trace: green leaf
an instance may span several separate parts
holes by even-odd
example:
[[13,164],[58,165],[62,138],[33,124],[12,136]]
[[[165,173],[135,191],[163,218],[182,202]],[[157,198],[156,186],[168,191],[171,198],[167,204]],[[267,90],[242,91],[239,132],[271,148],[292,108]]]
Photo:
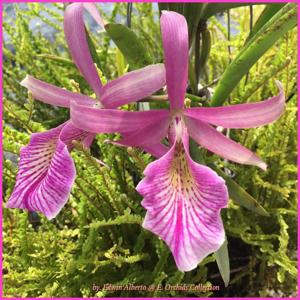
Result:
[[190,85],[191,88],[193,93],[196,93],[197,91],[197,84],[196,77],[193,66],[191,59],[189,59],[189,63],[188,74]]
[[266,24],[285,4],[286,3],[273,3],[275,4],[271,4],[267,5],[257,20],[254,26],[253,27],[251,32],[247,38],[245,44],[247,44],[250,39],[260,30],[262,26]]
[[286,5],[276,14],[258,31],[227,68],[220,80],[216,88],[212,98],[211,106],[218,106],[222,105],[242,78],[259,59],[263,56],[266,51],[274,45],[274,43],[297,24],[297,10],[295,4],[290,3]]
[[119,49],[117,47],[116,52],[116,62],[118,74],[119,77],[125,74],[126,68],[125,60],[123,55]]
[[133,69],[137,69],[148,65],[153,63],[146,49],[142,43],[133,31],[126,27],[120,24],[114,24],[110,23],[105,25],[105,28],[107,33],[121,51],[128,62]]
[[[201,15],[201,19],[207,19],[218,13],[223,12],[230,9],[238,7],[245,6],[253,5],[253,3],[249,3],[251,2],[247,3],[208,3],[204,9],[203,10]],[[256,5],[260,4],[261,5],[265,3],[255,3]]]
[[202,38],[200,60],[200,74],[202,74],[204,70],[206,64],[209,57],[210,52],[211,48],[211,37],[210,33],[208,29],[206,29],[206,30],[202,32]]
[[101,65],[100,60],[97,53],[95,45],[92,39],[92,38],[87,30],[86,31],[87,40],[89,48],[93,61],[97,65],[98,69],[101,69]]
[[184,15],[187,21],[188,27],[189,41],[190,45],[191,45],[194,39],[194,37],[196,33],[198,24],[200,20],[201,14],[201,12],[203,8],[206,4],[204,3],[186,3],[184,6]]
[[224,243],[222,245],[214,254],[219,270],[225,285],[225,287],[227,287],[229,283],[230,279],[230,265],[229,261],[228,248],[227,243],[228,245],[227,238]]
[[249,194],[238,184],[228,176],[221,170],[212,164],[209,164],[209,168],[210,167],[216,171],[226,182],[226,184],[228,188],[229,193],[229,197],[236,203],[260,215],[265,216],[269,216],[268,212]]
[[205,162],[201,153],[199,149],[198,145],[194,140],[190,138],[189,145],[190,143],[189,151],[190,149],[190,154],[192,158],[192,159],[201,164],[205,164]]

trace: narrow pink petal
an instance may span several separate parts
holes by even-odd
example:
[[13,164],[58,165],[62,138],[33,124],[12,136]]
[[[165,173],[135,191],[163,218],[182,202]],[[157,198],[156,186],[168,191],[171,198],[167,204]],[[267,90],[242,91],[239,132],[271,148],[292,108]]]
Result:
[[[170,148],[161,143],[157,143],[155,144],[151,144],[135,146],[136,147],[141,149],[155,157],[159,158],[160,157],[167,153],[169,149]],[[117,141],[113,141],[107,140],[106,142],[120,146],[127,147],[128,147],[128,145],[121,143]],[[123,138],[128,138],[126,137],[130,136],[130,133],[124,133],[122,134]]]
[[90,85],[96,94],[99,99],[102,85],[91,55],[90,52],[87,40],[83,16],[84,11],[84,7],[82,3],[73,3],[67,7],[64,16],[64,28],[66,40],[68,44],[72,57],[79,70],[86,80]]
[[185,18],[180,14],[170,11],[163,11],[160,19],[165,61],[167,89],[170,101],[170,105],[172,109],[179,109],[183,107],[185,94],[187,85],[188,67],[188,30]]
[[143,150],[147,152],[153,156],[159,158],[166,154],[169,150],[169,148],[163,144],[161,143],[157,143],[159,144],[146,145],[140,146]]
[[241,164],[254,165],[259,167],[264,170],[266,170],[267,166],[259,157],[249,150],[241,145],[228,138],[219,132],[209,125],[199,120],[190,117],[186,117],[186,123],[190,136],[198,143],[205,148],[227,159]]
[[105,108],[114,108],[133,102],[140,100],[146,97],[151,95],[158,90],[162,88],[165,84],[165,69],[163,64],[157,64],[155,65],[151,65],[141,69],[134,71],[128,73],[123,76],[111,81],[103,87],[102,93],[101,100]]
[[83,3],[84,7],[90,14],[98,24],[100,27],[104,28],[105,24],[99,13],[97,8],[95,4],[90,2],[87,2]]
[[27,88],[32,94],[34,98],[42,102],[53,105],[64,107],[70,107],[70,102],[75,101],[84,104],[93,104],[96,102],[91,98],[86,96],[78,93],[74,93],[37,79],[31,76],[27,75],[20,84]]
[[94,134],[88,134],[82,141],[83,145],[87,148],[89,148],[91,145],[96,135]]
[[153,122],[160,121],[167,118],[169,114],[169,110],[156,110],[148,111],[132,112],[113,109],[100,109],[82,105],[79,105],[72,101],[71,106],[71,119],[74,125],[79,128],[83,130],[88,131],[91,133],[104,133],[127,132],[134,131]]
[[95,135],[88,132],[80,129],[74,126],[71,121],[68,121],[64,123],[64,127],[61,131],[59,138],[61,141],[67,145],[69,151],[73,150],[73,145],[72,143],[74,140],[82,142],[85,146],[87,146],[91,144]]
[[139,128],[141,129],[137,128],[132,134],[131,132],[126,134],[125,136],[123,133],[123,137],[121,140],[117,141],[117,145],[118,144],[129,146],[140,146],[157,144],[159,143],[167,136],[169,124],[169,118],[164,118],[162,119],[154,122],[149,124],[149,125]]
[[201,260],[211,253],[216,251],[222,244],[225,238],[224,230],[220,214],[220,210],[227,206],[228,198],[228,194],[226,186],[223,179],[219,177],[216,173],[207,167],[196,163],[192,161],[188,153],[188,136],[185,132],[184,141],[176,139],[172,147],[163,157],[148,165],[144,173],[146,177],[137,185],[137,191],[144,197],[142,204],[147,211],[143,226],[164,240],[172,251],[178,269],[182,271],[189,271],[197,267]]
[[248,128],[260,126],[268,124],[278,119],[283,112],[285,107],[285,97],[281,82],[277,81],[277,84],[280,91],[278,95],[266,100],[256,103],[249,103],[229,106],[217,107],[212,107],[190,108],[185,110],[185,115],[217,126],[221,126],[227,128]]
[[43,213],[48,219],[52,219],[58,214],[67,201],[75,178],[75,166],[67,148],[67,145],[60,140],[59,136],[65,125],[64,124],[56,128],[42,133],[36,133],[32,135],[29,145],[21,149],[19,168],[16,184],[13,192],[7,204],[7,207],[14,208],[26,209],[30,211],[38,211]]

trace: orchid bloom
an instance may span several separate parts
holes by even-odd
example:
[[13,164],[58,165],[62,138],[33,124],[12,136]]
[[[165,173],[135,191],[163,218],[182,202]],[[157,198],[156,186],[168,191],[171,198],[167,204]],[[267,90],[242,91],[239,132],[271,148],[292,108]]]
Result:
[[[32,134],[29,145],[21,149],[18,175],[13,192],[6,206],[10,208],[18,208],[41,212],[49,219],[54,218],[66,203],[76,176],[75,166],[70,153],[73,147],[72,140],[82,141],[86,148],[90,146],[96,134],[76,128],[70,120],[57,127],[45,132]],[[163,64],[152,65],[136,71],[131,72],[119,78],[102,85],[88,47],[83,17],[85,7],[100,25],[104,24],[96,8],[92,3],[83,4],[75,2],[67,7],[64,18],[64,27],[66,39],[74,62],[97,96],[96,100],[81,94],[71,92],[28,76],[20,84],[30,90],[34,98],[45,103],[69,108],[71,100],[81,104],[105,108],[113,108],[139,100],[150,95],[165,85],[165,70]]]
[[[212,125],[230,128],[249,128],[264,125],[276,120],[284,110],[285,102],[284,95],[280,82],[278,86],[280,90],[279,95],[258,103],[254,103],[212,108],[205,107],[191,108],[184,108],[184,99],[187,85],[188,73],[188,32],[185,18],[179,13],[162,11],[161,24],[166,73],[167,89],[170,102],[170,110],[157,110],[138,112],[132,112],[117,110],[100,110],[75,102],[71,102],[71,118],[75,126],[96,133],[128,132],[119,143],[149,149],[161,158],[149,164],[144,172],[145,178],[137,185],[137,191],[144,196],[142,204],[147,211],[143,227],[151,231],[165,241],[171,250],[178,268],[182,271],[188,271],[194,269],[203,258],[219,249],[225,239],[225,235],[220,214],[220,210],[228,205],[228,193],[224,180],[211,169],[192,160],[189,153],[189,136],[205,148],[225,158],[238,163],[254,165],[266,170],[266,164],[257,156],[247,149],[218,132]],[[168,133],[169,148],[160,143]]]

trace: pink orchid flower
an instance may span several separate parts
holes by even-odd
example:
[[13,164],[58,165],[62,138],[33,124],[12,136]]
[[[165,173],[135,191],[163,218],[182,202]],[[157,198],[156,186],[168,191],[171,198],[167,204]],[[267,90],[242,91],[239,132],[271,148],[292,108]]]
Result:
[[[143,112],[132,112],[117,110],[100,110],[75,102],[71,102],[71,119],[75,126],[91,132],[107,133],[127,131],[119,143],[127,145],[150,149],[159,159],[149,164],[144,172],[145,178],[137,185],[137,191],[144,196],[142,204],[147,211],[143,227],[151,231],[165,241],[171,250],[179,270],[186,271],[194,269],[202,259],[211,253],[217,251],[224,241],[225,235],[220,212],[228,204],[228,193],[224,180],[211,169],[192,160],[189,153],[189,137],[191,137],[203,147],[225,158],[238,163],[258,166],[265,171],[267,165],[256,155],[241,145],[231,140],[215,129],[212,125],[228,128],[249,128],[264,125],[274,121],[282,114],[285,106],[285,99],[281,84],[277,82],[280,91],[278,95],[262,102],[210,108],[206,107],[192,108],[184,108],[184,98],[187,86],[188,72],[188,32],[185,18],[178,13],[163,11],[161,18],[161,27],[165,60],[167,88],[170,104],[170,110],[155,110]],[[169,148],[160,143],[168,134]]]
[[[70,120],[57,127],[45,132],[32,134],[29,145],[21,149],[18,175],[13,192],[6,206],[10,208],[18,208],[41,212],[49,219],[54,218],[66,203],[76,176],[75,166],[70,153],[73,147],[72,140],[81,141],[86,147],[90,146],[96,134],[76,128]],[[150,95],[165,85],[165,70],[163,64],[151,65],[139,70],[131,72],[115,80],[110,81],[106,85],[102,84],[90,53],[87,41],[83,17],[84,7],[88,10],[100,26],[104,24],[94,4],[90,3],[83,4],[75,3],[68,6],[65,12],[64,21],[65,36],[74,62],[97,96],[97,100],[81,94],[71,92],[28,76],[20,84],[30,90],[34,98],[48,104],[69,108],[71,101],[82,104],[106,108],[113,108],[139,100]]]

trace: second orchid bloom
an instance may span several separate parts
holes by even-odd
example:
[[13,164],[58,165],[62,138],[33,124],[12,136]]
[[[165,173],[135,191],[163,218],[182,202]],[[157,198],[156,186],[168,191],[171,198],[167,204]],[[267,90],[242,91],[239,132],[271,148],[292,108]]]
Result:
[[[147,97],[165,85],[165,70],[162,64],[151,65],[139,70],[128,73],[103,85],[100,79],[89,50],[83,17],[85,7],[101,27],[102,21],[95,6],[91,3],[74,3],[67,7],[64,17],[64,27],[66,40],[74,62],[83,76],[95,93],[96,99],[77,93],[71,92],[29,76],[20,83],[29,90],[35,99],[48,104],[69,108],[72,101],[87,106],[102,108],[108,107],[113,108]],[[76,169],[70,153],[73,147],[72,140],[81,141],[86,147],[90,146],[96,134],[77,128],[69,120],[59,126],[45,132],[32,134],[29,145],[21,149],[19,167],[16,183],[12,194],[7,204],[8,208],[17,208],[41,212],[49,219],[55,218],[68,200],[76,175]]]

